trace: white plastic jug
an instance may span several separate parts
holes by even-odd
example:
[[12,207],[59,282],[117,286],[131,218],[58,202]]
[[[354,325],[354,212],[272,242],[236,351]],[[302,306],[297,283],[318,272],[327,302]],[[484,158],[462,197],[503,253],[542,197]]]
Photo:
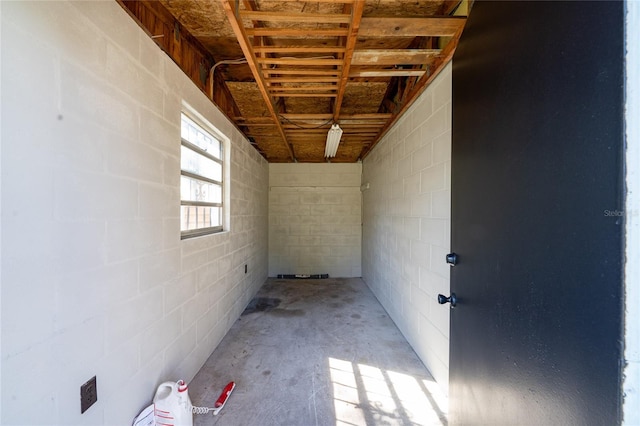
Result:
[[177,382],[167,382],[163,383],[159,386],[153,399],[154,407],[154,414],[156,425],[169,426],[193,426],[193,418],[192,405],[188,393],[188,387],[182,379]]

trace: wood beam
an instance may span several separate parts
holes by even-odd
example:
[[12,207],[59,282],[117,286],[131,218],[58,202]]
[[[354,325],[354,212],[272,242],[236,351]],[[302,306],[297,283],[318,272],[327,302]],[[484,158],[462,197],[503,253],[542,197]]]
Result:
[[[160,2],[152,1],[117,0],[118,3],[156,44],[168,55],[201,91],[229,117],[239,115],[240,111],[233,97],[220,73],[214,75],[210,71],[215,61],[208,50],[189,31],[182,27],[172,14]],[[178,37],[174,35],[175,28],[179,28]],[[202,80],[205,75],[207,80]],[[204,69],[208,73],[203,73]]]
[[267,91],[267,87],[262,74],[256,61],[256,57],[253,51],[247,35],[244,30],[243,24],[241,19],[237,18],[232,2],[228,0],[221,0],[222,5],[227,15],[229,21],[251,70],[268,109],[274,121],[277,125],[278,132],[282,138],[292,160],[295,161],[294,151],[288,141],[279,119],[278,114],[275,108],[275,103]]
[[348,36],[348,28],[318,29],[312,29],[314,30],[306,29],[284,28],[272,28],[247,28],[245,31],[248,36],[265,36],[285,38],[287,37],[312,38],[314,39],[319,38],[343,36]]
[[334,122],[338,119],[344,97],[353,55],[359,32],[365,1],[360,1],[353,4],[351,12],[351,16],[346,43],[346,49],[344,54],[341,78],[338,91],[338,95],[334,103],[333,116]]
[[257,58],[257,63],[264,64],[286,65],[293,66],[333,66],[342,65],[342,61],[337,59],[316,59],[294,58],[277,58],[267,57],[265,58]]
[[[385,121],[391,118],[393,114],[387,113],[364,113],[362,114],[344,114],[340,116],[340,120],[378,120]],[[289,120],[327,120],[332,119],[333,115],[329,113],[324,114],[320,113],[285,113],[280,115]],[[256,119],[262,119],[262,117],[256,117]]]
[[266,83],[335,83],[339,81],[339,77],[320,77],[316,78],[302,77],[291,77],[287,78],[283,77],[275,77],[271,78],[265,78]]
[[303,92],[297,93],[289,93],[284,92],[280,93],[274,93],[273,96],[276,97],[337,97],[337,93],[301,93]]
[[345,51],[345,47],[335,46],[316,46],[318,47],[310,46],[256,46],[253,51],[260,53],[341,53]]
[[341,71],[333,69],[321,70],[298,69],[288,68],[284,69],[280,68],[271,68],[269,69],[265,69],[264,73],[268,75],[274,74],[287,75],[299,75],[308,76],[312,75],[325,76],[339,76]]
[[406,69],[391,69],[387,70],[383,69],[373,69],[371,70],[359,70],[351,72],[349,76],[350,78],[365,77],[387,77],[410,76],[421,76],[425,74],[426,70]]
[[279,86],[269,87],[269,91],[272,93],[278,92],[293,91],[334,91],[338,88],[334,85],[320,85],[316,86],[308,85],[303,85],[301,86]]
[[[312,24],[323,23],[330,23],[334,24],[349,23],[351,20],[351,16],[347,14],[327,14],[305,13],[272,12],[265,11],[240,11],[240,18],[249,19],[258,21],[279,22],[314,23]],[[311,32],[314,30],[308,30]]]
[[442,15],[450,15],[456,11],[458,7],[462,4],[462,0],[445,0],[443,3],[439,14]]
[[415,65],[427,64],[433,57],[441,53],[441,49],[371,49],[369,50],[356,50],[353,55],[352,65]]
[[327,114],[315,113],[286,113],[280,115],[287,120],[295,120],[299,121],[310,120],[319,120],[326,121],[332,119],[332,114],[328,113]]
[[385,125],[375,139],[374,143],[363,149],[360,155],[360,159],[364,159],[404,112],[410,107],[415,100],[451,60],[457,46],[464,27],[460,27],[449,42],[445,47],[441,55],[437,57],[436,63],[434,65],[434,71],[428,74],[423,75],[407,95],[406,100],[397,110],[393,112],[392,117]]
[[452,37],[465,26],[466,17],[369,17],[362,19],[359,35],[359,37],[409,37],[422,36],[445,37]]

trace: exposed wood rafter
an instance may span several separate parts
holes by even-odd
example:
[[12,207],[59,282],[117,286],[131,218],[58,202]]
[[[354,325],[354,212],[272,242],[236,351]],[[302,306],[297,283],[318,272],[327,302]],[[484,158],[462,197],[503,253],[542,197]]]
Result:
[[[334,162],[352,162],[363,159],[450,60],[466,20],[465,16],[452,16],[466,13],[474,0],[299,0],[223,0],[208,3],[170,0],[117,0],[184,71],[234,122],[260,153],[271,162],[323,162],[327,131],[333,123],[339,123],[343,134]],[[218,68],[215,74],[209,71],[215,64],[235,63]],[[242,55],[247,64],[239,64]]]
[[292,148],[288,141],[285,133],[280,123],[275,106],[275,102],[271,97],[268,92],[266,84],[257,64],[255,55],[253,52],[251,44],[245,31],[241,20],[236,15],[234,6],[228,0],[221,0],[224,9],[226,13],[232,28],[236,36],[253,74],[261,94],[274,121],[284,144],[285,144],[292,160],[295,161],[295,156]]

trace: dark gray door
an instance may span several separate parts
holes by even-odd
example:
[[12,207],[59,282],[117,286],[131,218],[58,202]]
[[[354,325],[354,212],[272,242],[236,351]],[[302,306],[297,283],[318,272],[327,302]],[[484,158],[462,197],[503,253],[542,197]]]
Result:
[[610,425],[620,423],[622,338],[623,184],[623,2],[494,2],[476,1],[453,62],[452,240],[451,245],[460,260],[451,270],[451,291],[458,295],[457,307],[451,310],[450,424]]

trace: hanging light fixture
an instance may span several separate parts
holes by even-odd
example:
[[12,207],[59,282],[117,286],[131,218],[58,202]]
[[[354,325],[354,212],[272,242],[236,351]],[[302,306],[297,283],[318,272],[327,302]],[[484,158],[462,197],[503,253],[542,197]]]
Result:
[[331,128],[328,132],[327,136],[325,152],[325,158],[335,157],[341,137],[343,131],[336,122]]

